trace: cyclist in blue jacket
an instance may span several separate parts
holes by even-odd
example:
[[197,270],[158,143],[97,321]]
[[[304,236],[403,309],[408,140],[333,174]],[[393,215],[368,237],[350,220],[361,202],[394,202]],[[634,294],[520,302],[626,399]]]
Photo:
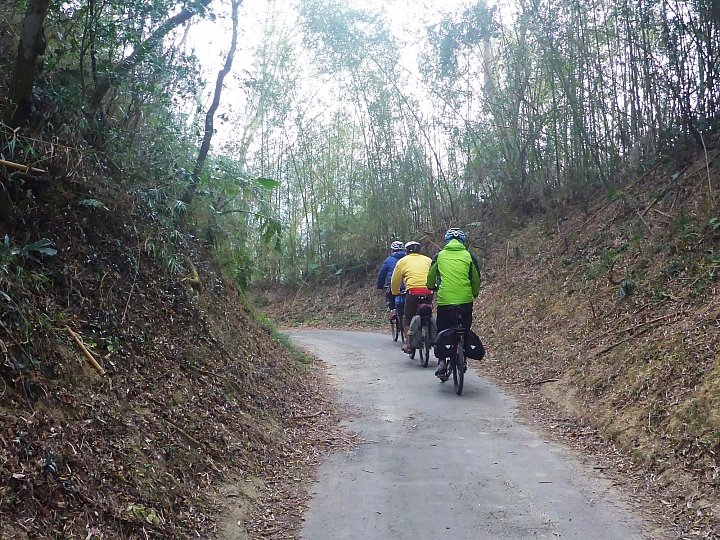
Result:
[[391,243],[391,255],[386,259],[381,267],[377,280],[377,289],[385,289],[386,305],[390,312],[392,318],[396,313],[396,301],[395,297],[390,290],[390,284],[393,272],[398,261],[406,255],[403,249],[403,243],[399,241],[395,241]]

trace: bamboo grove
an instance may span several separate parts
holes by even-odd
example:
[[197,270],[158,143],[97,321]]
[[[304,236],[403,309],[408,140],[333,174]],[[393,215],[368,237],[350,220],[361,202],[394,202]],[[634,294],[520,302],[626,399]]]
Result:
[[[235,2],[241,31],[256,38],[239,40],[238,53],[245,62],[223,89],[225,131],[215,138],[202,175],[196,173],[207,89],[199,73],[209,71],[187,46],[187,39],[197,21],[217,15],[217,24],[227,31],[229,1],[158,2],[78,0],[51,6],[45,21],[46,46],[41,56],[43,68],[35,80],[35,97],[42,102],[30,124],[54,141],[101,154],[118,166],[117,178],[174,227],[190,227],[214,246],[232,273],[245,285],[251,275],[288,281],[344,272],[365,273],[393,239],[416,239],[452,224],[468,227],[488,219],[498,226],[513,226],[526,216],[568,201],[578,202],[619,189],[628,177],[652,167],[656,159],[681,147],[704,147],[717,129],[720,9],[712,0],[513,0],[468,2],[450,11],[431,11],[420,25],[412,12],[391,19],[374,5],[325,0]],[[26,2],[11,2],[0,7],[5,35],[18,35]],[[187,20],[155,41],[147,40],[185,9]],[[197,197],[183,199],[190,185]],[[221,63],[226,60],[227,49],[217,51]],[[13,153],[6,141],[3,156]]]

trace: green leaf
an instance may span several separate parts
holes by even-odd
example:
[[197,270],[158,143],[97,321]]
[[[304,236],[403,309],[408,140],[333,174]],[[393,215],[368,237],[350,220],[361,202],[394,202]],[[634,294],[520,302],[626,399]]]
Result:
[[279,186],[280,185],[279,181],[269,178],[260,177],[260,178],[255,179],[255,182],[259,184],[261,186],[267,189],[272,189]]
[[96,208],[100,208],[105,210],[109,210],[108,209],[101,201],[94,199],[85,199],[78,202],[78,204],[82,206],[86,206]]
[[43,254],[51,256],[55,256],[57,254],[57,250],[53,248],[49,248],[45,247],[47,248],[39,248],[34,251],[36,251]]

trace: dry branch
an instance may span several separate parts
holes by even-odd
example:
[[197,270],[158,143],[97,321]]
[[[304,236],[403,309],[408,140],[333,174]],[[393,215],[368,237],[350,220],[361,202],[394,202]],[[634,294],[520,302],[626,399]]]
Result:
[[25,165],[12,162],[0,159],[0,165],[4,165],[4,166],[16,169],[28,173],[26,172],[46,173],[46,170],[36,168]]
[[190,284],[192,289],[198,293],[202,292],[202,283],[198,273],[191,259],[186,255],[186,260],[190,268],[190,276],[184,279]]
[[[636,333],[631,335],[626,338],[614,343],[603,349],[595,354],[595,356],[599,356],[611,350],[617,346],[622,344],[635,338],[640,336],[650,330],[661,326],[666,323],[661,323],[663,324],[658,324],[647,326]],[[639,327],[645,324],[649,324],[654,321],[648,321],[650,322],[640,324],[634,327],[624,330],[628,331]],[[655,319],[655,321],[667,318],[673,316],[678,315],[677,313]]]
[[532,383],[534,385],[540,385],[553,382],[557,382],[561,379],[555,378],[547,378],[549,379],[545,379],[537,381]]
[[98,372],[102,376],[106,376],[106,372],[95,359],[86,347],[79,336],[69,327],[66,327],[67,332],[70,334],[78,346],[84,354],[90,363]]
[[624,329],[617,332],[619,334],[632,331],[640,327],[658,322],[672,317],[677,316],[682,314],[682,312],[676,312],[652,319]]
[[194,449],[199,449],[202,445],[201,443],[181,428],[171,421],[164,418],[162,419],[189,443]]

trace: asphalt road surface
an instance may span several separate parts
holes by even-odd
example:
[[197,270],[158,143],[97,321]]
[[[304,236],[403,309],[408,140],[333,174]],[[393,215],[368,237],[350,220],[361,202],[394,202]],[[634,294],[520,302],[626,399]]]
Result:
[[287,334],[297,345],[325,361],[339,398],[350,414],[346,427],[359,433],[366,442],[353,451],[335,453],[320,468],[301,534],[307,540],[364,540],[515,539],[647,540],[654,537],[646,523],[623,502],[610,483],[568,450],[544,439],[541,433],[524,425],[518,415],[516,401],[478,375],[470,364],[462,396],[455,395],[451,379],[442,385],[434,376],[434,357],[427,369],[401,352],[388,333],[328,331],[292,331]]

